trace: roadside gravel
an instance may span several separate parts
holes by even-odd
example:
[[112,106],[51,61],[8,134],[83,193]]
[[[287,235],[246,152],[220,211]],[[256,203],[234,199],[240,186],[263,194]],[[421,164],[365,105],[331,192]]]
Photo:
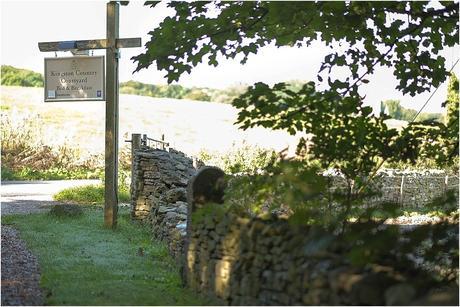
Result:
[[40,274],[37,258],[28,250],[24,242],[19,237],[17,230],[7,226],[1,225],[1,306],[34,305],[43,305],[43,295],[41,289],[39,288]]

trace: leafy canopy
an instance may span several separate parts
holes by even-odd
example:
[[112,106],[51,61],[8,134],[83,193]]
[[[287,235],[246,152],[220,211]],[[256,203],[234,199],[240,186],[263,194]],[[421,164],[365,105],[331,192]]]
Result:
[[[174,2],[167,4],[175,10],[175,15],[164,20],[159,27],[150,32],[152,38],[146,45],[148,51],[133,58],[138,64],[137,70],[149,67],[155,61],[159,70],[166,70],[168,82],[177,81],[184,72],[188,72],[199,63],[206,62],[217,67],[218,57],[233,58],[242,55],[241,63],[246,62],[250,54],[255,54],[264,46],[273,43],[277,46],[309,46],[314,40],[321,40],[331,48],[331,53],[325,57],[318,75],[319,82],[326,77],[331,89],[345,93],[356,92],[359,84],[368,81],[363,77],[372,73],[378,64],[394,68],[394,74],[399,82],[398,89],[404,93],[417,94],[436,86],[445,81],[448,75],[444,66],[445,60],[440,51],[446,46],[452,46],[458,42],[458,3],[445,1],[435,7],[431,2],[397,2],[393,1],[371,2],[344,2],[340,1],[320,2],[301,1],[297,2],[236,1],[196,2]],[[348,76],[343,80],[332,80],[329,73],[336,67],[348,68]]]
[[306,131],[311,134],[310,140],[315,145],[309,150],[315,157],[320,160],[324,168],[334,167],[339,169],[348,177],[352,178],[370,172],[378,161],[374,158],[379,157],[389,158],[393,155],[392,140],[396,135],[396,130],[388,130],[383,121],[386,117],[379,118],[371,115],[372,107],[362,105],[362,101],[354,97],[343,98],[333,91],[317,92],[313,82],[305,84],[299,91],[290,91],[284,83],[277,84],[271,89],[263,83],[257,83],[244,94],[234,101],[234,105],[241,110],[237,121],[244,129],[256,126],[260,126],[286,130],[293,134]]

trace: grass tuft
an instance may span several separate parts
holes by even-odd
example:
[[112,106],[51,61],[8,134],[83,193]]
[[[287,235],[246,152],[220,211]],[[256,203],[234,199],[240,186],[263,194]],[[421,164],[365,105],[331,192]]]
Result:
[[[65,189],[59,192],[53,196],[54,200],[62,202],[70,203],[83,204],[104,204],[104,185],[85,185],[85,186],[75,187]],[[129,192],[124,188],[119,189],[118,198],[120,202],[129,202],[130,198]]]

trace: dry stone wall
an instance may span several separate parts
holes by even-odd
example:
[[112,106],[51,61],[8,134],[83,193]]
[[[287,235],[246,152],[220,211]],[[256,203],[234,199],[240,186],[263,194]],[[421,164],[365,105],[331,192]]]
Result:
[[178,255],[182,252],[183,240],[186,233],[187,206],[186,197],[186,188],[188,180],[195,172],[193,165],[193,161],[184,154],[173,149],[166,150],[142,148],[134,152],[133,171],[133,178],[131,186],[131,214],[133,219],[145,222],[151,224],[153,236],[168,243],[171,254]]
[[458,304],[458,285],[451,288],[435,289],[430,281],[420,272],[411,271],[407,272],[396,271],[393,267],[374,264],[370,264],[365,267],[352,266],[344,255],[348,248],[335,236],[308,226],[292,226],[287,221],[273,217],[269,219],[253,218],[243,218],[220,208],[221,196],[218,189],[224,187],[219,181],[224,175],[213,169],[202,169],[189,182],[188,191],[189,207],[187,239],[184,263],[184,283],[199,292],[219,298],[223,304],[234,305],[425,305],[439,305]]
[[[319,248],[313,231],[307,227],[293,227],[283,220],[263,220],[256,218],[248,219],[229,214],[220,215],[214,212],[192,222],[192,207],[208,206],[209,201],[219,203],[222,197],[215,185],[195,180],[196,170],[191,159],[179,151],[142,148],[134,153],[131,211],[133,219],[151,224],[153,236],[166,242],[172,255],[182,262],[184,283],[193,289],[220,298],[223,304],[240,305],[322,305],[393,304],[400,305],[428,303],[430,299],[430,289],[415,286],[414,276],[407,276],[394,271],[391,267],[373,266],[363,269],[353,268],[338,250]],[[405,173],[389,172],[382,175],[377,183],[383,191],[382,197],[376,201],[388,200],[400,202],[405,205],[416,203],[420,205],[452,188],[458,189],[458,176],[449,176],[446,182],[446,173]],[[221,174],[212,167],[208,177],[217,182]],[[458,298],[447,292],[443,297],[458,305]],[[343,185],[343,180],[338,176],[333,176],[334,186]],[[401,181],[404,185],[401,198]],[[447,301],[438,301],[434,304],[441,304]]]
[[[401,204],[401,206],[411,206],[420,207],[430,202],[435,198],[443,195],[448,190],[454,190],[458,198],[459,192],[459,176],[455,174],[448,174],[444,171],[438,170],[412,171],[403,171],[387,169],[380,172],[373,182],[374,189],[381,192],[381,194],[369,200],[370,203],[395,202]],[[344,188],[346,185],[345,177],[335,174],[330,176],[332,180],[331,185],[333,189]]]
[[[424,305],[431,301],[434,292],[438,291],[422,284],[422,279],[414,272],[404,274],[388,266],[370,265],[364,269],[350,265],[341,253],[333,248],[323,249],[311,228],[305,227],[292,227],[286,221],[251,219],[247,219],[226,215],[220,218],[210,215],[191,227],[190,240],[186,252],[185,281],[188,286],[197,291],[220,298],[224,304],[233,305],[410,305]],[[458,288],[451,291],[440,291],[439,295],[445,300],[437,304],[458,304]]]

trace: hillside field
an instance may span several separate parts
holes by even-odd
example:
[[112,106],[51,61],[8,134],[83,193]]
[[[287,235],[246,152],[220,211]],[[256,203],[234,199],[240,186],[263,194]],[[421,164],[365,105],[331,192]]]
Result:
[[[119,141],[120,147],[124,146],[132,133],[141,133],[155,139],[160,139],[163,133],[171,146],[190,155],[196,155],[201,149],[210,152],[224,152],[245,143],[267,148],[271,148],[279,151],[289,146],[292,153],[295,149],[297,137],[291,136],[286,132],[257,128],[246,131],[239,130],[234,124],[237,117],[237,110],[229,104],[162,98],[154,98],[143,96],[127,95],[121,94],[120,99],[120,116]],[[2,116],[6,115],[13,120],[22,120],[29,116],[38,122],[43,131],[43,136],[46,144],[57,145],[66,142],[81,149],[83,155],[102,153],[104,149],[105,111],[105,102],[44,102],[43,88],[33,88],[10,86],[1,86],[1,94]]]

